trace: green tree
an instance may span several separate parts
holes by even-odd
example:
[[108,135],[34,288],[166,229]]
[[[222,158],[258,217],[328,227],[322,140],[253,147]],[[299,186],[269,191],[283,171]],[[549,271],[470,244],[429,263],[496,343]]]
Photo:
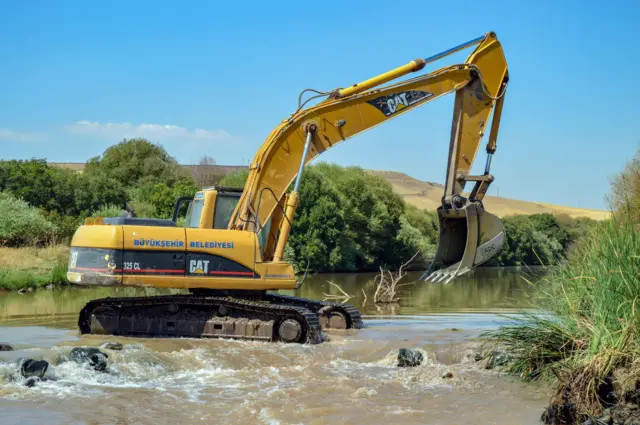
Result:
[[624,168],[611,182],[611,189],[609,197],[609,203],[611,208],[622,218],[627,218],[636,223],[640,222],[640,149],[638,149],[632,159],[628,161]]
[[182,177],[186,176],[186,172],[178,163],[161,145],[154,144],[143,138],[123,139],[121,142],[106,149],[101,156],[92,158],[88,161],[84,172],[89,176],[98,175],[107,175],[120,182],[122,186],[127,188],[138,187],[149,187],[159,183],[171,186]]
[[75,201],[78,214],[84,217],[91,215],[93,212],[106,205],[119,205],[123,207],[127,197],[125,190],[118,180],[104,174],[83,175],[79,185],[75,189]]
[[529,218],[536,230],[541,232],[550,239],[554,239],[561,244],[564,250],[572,242],[569,234],[565,228],[560,223],[554,214],[544,213],[542,214],[538,214],[530,215]]
[[[392,189],[389,183],[382,178],[370,175],[358,167],[344,167],[323,163],[304,168],[300,190],[300,198],[287,248],[288,257],[300,270],[305,268],[308,260],[311,268],[316,271],[352,271],[376,268],[381,265],[396,266],[405,261],[417,251],[427,252],[433,250],[431,240],[432,234],[425,234],[411,223],[411,219],[405,216],[405,203]],[[249,170],[242,170],[227,175],[220,182],[221,186],[244,187]],[[428,232],[434,232],[432,216],[415,220]]]
[[155,208],[155,217],[166,218],[171,218],[175,207],[176,200],[182,196],[194,196],[198,189],[195,186],[192,181],[184,179],[183,181],[170,187],[163,184],[157,184],[152,187],[148,198],[150,204]]
[[77,215],[78,212],[74,200],[74,192],[80,181],[80,177],[71,171],[49,167],[44,159],[32,159],[24,161],[15,160],[5,161],[0,161],[0,191],[8,191],[18,198],[22,199],[30,205],[48,211],[54,211],[62,215]]
[[243,188],[245,184],[248,177],[249,172],[248,167],[247,169],[243,169],[229,173],[224,176],[220,179],[219,185],[223,187],[239,188]]
[[520,215],[503,217],[503,222],[505,227],[506,239],[503,248],[500,253],[490,260],[489,264],[498,266],[521,265],[551,265],[555,264],[563,258],[564,254],[563,245],[555,238],[536,228],[536,223],[540,223],[539,218],[532,220],[530,216]]
[[16,246],[33,245],[47,242],[53,239],[56,233],[57,229],[55,225],[45,218],[39,210],[22,200],[7,192],[2,192],[0,195],[0,244],[7,246]]
[[339,270],[350,271],[356,271],[356,248],[352,240],[347,235],[343,201],[341,195],[332,187],[326,185],[324,178],[316,167],[307,167],[304,172],[300,192],[300,201],[297,209],[288,243],[290,250],[290,256],[300,270],[305,268],[308,260],[312,270],[323,272]]

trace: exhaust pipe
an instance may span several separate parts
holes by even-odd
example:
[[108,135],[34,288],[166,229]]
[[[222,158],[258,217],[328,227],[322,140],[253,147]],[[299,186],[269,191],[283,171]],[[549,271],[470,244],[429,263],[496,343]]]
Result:
[[489,213],[478,203],[471,203],[459,209],[438,208],[439,224],[439,241],[435,257],[428,270],[421,276],[420,280],[446,283],[485,262],[497,254],[503,246],[505,237],[504,225],[498,217]]

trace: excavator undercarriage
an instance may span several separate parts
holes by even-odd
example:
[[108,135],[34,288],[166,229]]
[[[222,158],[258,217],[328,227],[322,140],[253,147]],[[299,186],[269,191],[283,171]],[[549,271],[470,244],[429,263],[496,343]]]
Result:
[[296,297],[259,292],[244,291],[240,292],[200,290],[188,295],[171,295],[148,297],[96,299],[88,303],[80,313],[78,324],[81,334],[104,334],[130,336],[224,338],[316,344],[325,341],[322,328],[345,329],[360,329],[364,325],[357,309],[350,305],[305,299]]

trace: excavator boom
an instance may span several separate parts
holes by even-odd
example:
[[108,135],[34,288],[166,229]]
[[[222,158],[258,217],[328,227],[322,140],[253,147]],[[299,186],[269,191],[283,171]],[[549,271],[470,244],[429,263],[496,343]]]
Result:
[[[263,260],[281,261],[297,202],[299,179],[304,166],[331,147],[363,132],[406,113],[449,93],[456,93],[445,189],[442,205],[438,210],[440,221],[440,239],[436,257],[425,278],[448,280],[487,260],[498,252],[503,243],[504,231],[500,220],[485,211],[481,201],[493,178],[489,172],[491,155],[495,152],[499,121],[508,79],[507,63],[500,43],[493,32],[428,58],[414,60],[405,65],[360,83],[323,94],[326,98],[314,106],[305,108],[301,105],[271,133],[254,158],[242,196],[229,224],[230,229],[260,231],[271,217],[269,245],[265,251]],[[464,63],[445,67],[426,74],[382,87],[380,85],[424,68],[426,64],[473,45],[477,46]],[[484,176],[469,176],[492,111],[493,123],[487,148],[488,158]],[[470,181],[476,185],[468,198],[462,197],[465,184]],[[292,193],[286,192],[297,177]],[[281,211],[273,215],[278,207]]]

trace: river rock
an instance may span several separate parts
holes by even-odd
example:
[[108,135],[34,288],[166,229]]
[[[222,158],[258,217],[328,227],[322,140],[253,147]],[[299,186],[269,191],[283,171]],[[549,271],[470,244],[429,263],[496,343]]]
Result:
[[107,361],[108,355],[104,353],[97,348],[89,347],[74,347],[71,352],[71,359],[76,362],[81,363],[87,363],[93,367],[97,371],[104,371],[107,366]]
[[640,425],[640,412],[637,408],[637,404],[627,404],[621,403],[608,409],[605,409],[599,417],[589,419],[582,423],[584,425]]
[[48,362],[44,360],[22,359],[19,364],[20,366],[20,372],[22,376],[26,378],[35,377],[42,378],[46,372],[49,366]]
[[107,343],[103,343],[100,347],[104,349],[112,350],[117,351],[123,350],[123,346],[121,343],[117,342],[105,342]]
[[404,348],[401,348],[398,353],[397,362],[397,367],[414,367],[419,366],[422,362],[424,358],[422,353],[416,350]]
[[0,351],[13,351],[13,347],[11,345],[3,343],[0,343]]
[[32,376],[32,377],[27,378],[24,383],[25,386],[30,388],[36,386],[37,383],[40,382],[40,378],[36,376]]
[[505,366],[511,359],[511,357],[507,352],[493,351],[487,356],[487,360],[485,365],[485,369],[492,369],[499,366]]

